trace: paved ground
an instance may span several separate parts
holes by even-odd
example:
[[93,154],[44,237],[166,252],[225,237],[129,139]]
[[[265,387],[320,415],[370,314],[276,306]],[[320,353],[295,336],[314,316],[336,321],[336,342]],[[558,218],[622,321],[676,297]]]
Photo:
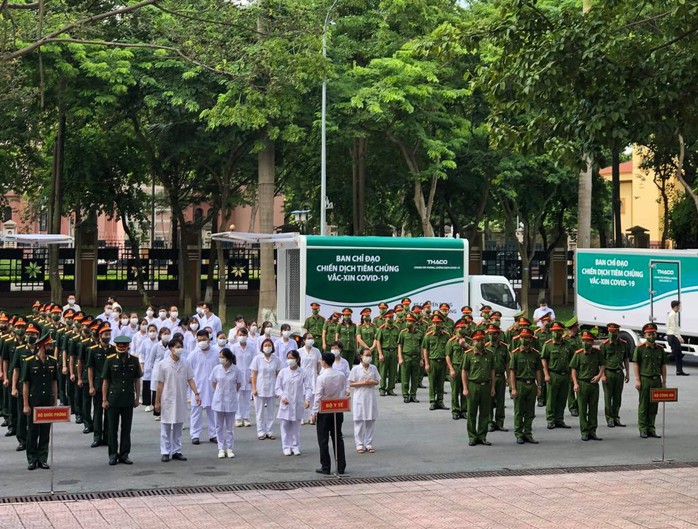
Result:
[[195,527],[199,529],[242,528],[399,528],[407,527],[494,528],[518,528],[545,527],[568,528],[685,528],[698,526],[698,468],[676,468],[663,470],[468,479],[406,482],[374,485],[351,485],[303,488],[286,491],[254,491],[235,493],[126,498],[70,502],[48,502],[0,506],[0,528],[116,528],[171,529]]
[[[621,416],[629,427],[609,429],[605,424],[601,405],[599,434],[604,442],[580,442],[578,420],[568,416],[567,421],[574,429],[547,431],[540,407],[534,425],[534,434],[541,445],[515,445],[512,431],[489,434],[494,446],[467,447],[466,421],[453,421],[448,411],[429,412],[426,390],[419,390],[420,404],[404,404],[399,397],[380,397],[380,417],[376,427],[375,454],[359,455],[354,451],[350,415],[344,429],[347,448],[348,472],[353,477],[425,474],[480,470],[519,469],[644,464],[661,455],[661,440],[639,438],[637,427],[637,395],[631,382],[625,388],[625,401]],[[91,435],[83,435],[78,424],[58,424],[55,429],[55,469],[56,489],[71,492],[141,489],[164,487],[307,480],[317,478],[314,469],[320,466],[314,427],[302,427],[302,456],[285,457],[281,452],[280,441],[257,441],[254,427],[237,429],[235,459],[217,460],[217,448],[206,441],[199,446],[192,446],[185,431],[184,453],[190,461],[161,463],[159,453],[159,424],[140,407],[136,412],[131,458],[135,461],[134,465],[107,466],[107,448],[90,449]],[[687,369],[693,376],[676,378],[670,365],[669,386],[679,386],[679,402],[667,404],[667,456],[680,461],[696,461],[696,443],[698,439],[698,410],[695,404],[698,397],[698,360],[689,360]],[[27,471],[24,453],[15,453],[16,439],[3,437],[0,432],[0,496],[27,495],[48,489],[49,472],[43,470]],[[512,428],[513,404],[508,400],[506,426]],[[657,422],[661,428],[661,414]]]

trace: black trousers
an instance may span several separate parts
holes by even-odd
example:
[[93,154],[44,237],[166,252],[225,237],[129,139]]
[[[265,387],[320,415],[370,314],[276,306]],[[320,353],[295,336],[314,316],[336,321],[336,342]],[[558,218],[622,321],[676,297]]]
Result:
[[142,404],[145,406],[149,406],[153,403],[151,391],[151,380],[143,380],[142,383],[143,384],[142,388]]
[[678,339],[678,338],[670,334],[667,341],[670,346],[675,359],[676,368],[676,372],[679,373],[683,372],[682,362],[683,358],[683,354],[681,348],[681,344]]
[[[320,453],[321,468],[326,471],[331,471],[331,458],[329,448],[329,441],[332,437],[333,444],[336,448],[337,454],[337,466],[338,472],[343,473],[346,467],[346,463],[344,445],[342,435],[343,413],[326,413],[317,415],[317,435]],[[337,437],[335,440],[335,416],[337,427]]]
[[[131,448],[131,431],[134,407],[114,407],[110,406],[107,410],[108,438],[109,458],[123,458],[129,455]],[[118,435],[119,425],[121,426],[121,436]]]

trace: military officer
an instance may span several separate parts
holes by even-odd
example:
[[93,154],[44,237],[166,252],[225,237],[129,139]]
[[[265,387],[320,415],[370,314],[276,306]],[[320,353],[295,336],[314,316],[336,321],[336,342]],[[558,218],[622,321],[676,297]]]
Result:
[[656,344],[656,338],[657,326],[653,323],[647,323],[642,328],[645,338],[645,342],[636,347],[633,354],[635,381],[635,387],[639,391],[638,424],[641,438],[660,438],[655,429],[655,421],[659,403],[650,402],[650,394],[652,389],[666,387],[667,370],[666,365],[666,354],[663,348]]
[[[574,355],[576,351],[582,348],[582,342],[579,333],[578,317],[574,316],[565,324],[567,331],[563,338],[569,349],[570,358]],[[577,397],[573,390],[573,384],[570,383],[568,394],[567,404],[571,415],[575,417],[579,416]]]
[[[542,352],[543,346],[551,337],[550,327],[551,321],[551,316],[549,312],[540,319],[541,325],[534,328],[534,338],[532,347]],[[537,407],[543,407],[546,405],[547,395],[547,382],[542,384],[540,397],[537,398]]]
[[375,324],[377,329],[378,328],[385,323],[385,315],[388,310],[388,305],[384,302],[380,302],[378,305],[379,313],[380,314],[373,319],[374,326]]
[[546,411],[547,429],[553,429],[557,427],[564,428],[571,428],[564,421],[564,414],[570,383],[570,366],[571,356],[568,345],[563,340],[564,326],[559,322],[554,322],[551,326],[552,337],[544,343],[541,355],[545,381],[547,386]]
[[468,400],[463,391],[464,387],[462,381],[462,371],[464,351],[470,348],[469,339],[467,341],[465,336],[466,325],[464,321],[460,320],[454,324],[455,328],[455,334],[450,337],[446,345],[445,354],[451,389],[451,408],[453,421],[458,419],[467,417],[468,407]]
[[82,407],[81,405],[84,426],[83,431],[84,434],[94,433],[93,420],[92,402],[93,398],[89,393],[88,361],[89,357],[89,348],[99,341],[93,338],[93,331],[96,333],[100,324],[99,320],[93,320],[89,315],[81,321],[81,336],[79,341],[76,345],[76,358],[77,364],[76,368],[77,382],[77,386],[82,390]]
[[[357,329],[357,338],[358,344],[361,350],[368,349],[373,353],[376,348],[376,344],[375,342],[378,329],[371,319],[371,308],[364,308],[361,312],[361,322]],[[371,355],[375,357],[377,355]]]
[[489,419],[488,431],[509,431],[504,427],[505,413],[505,406],[506,386],[508,385],[509,345],[501,340],[502,332],[499,326],[492,323],[488,327],[486,333],[490,339],[486,344],[487,351],[492,355],[494,374],[494,384],[495,392],[492,403]]
[[[131,446],[131,430],[134,408],[138,407],[140,399],[140,381],[142,374],[138,357],[129,354],[130,338],[126,336],[117,336],[114,341],[115,352],[107,356],[102,373],[102,406],[107,414],[109,457],[109,465],[115,465],[120,462],[128,465],[133,464],[129,457]],[[119,424],[121,422],[121,435],[119,440],[118,434]]]
[[25,386],[21,382],[21,375],[24,364],[27,358],[35,353],[40,332],[38,328],[33,324],[29,324],[26,328],[26,343],[18,343],[13,352],[13,358],[10,369],[13,375],[12,382],[12,386],[13,390],[12,395],[16,400],[17,412],[17,428],[16,433],[18,442],[17,451],[22,451],[26,449],[28,428],[27,418],[24,412],[23,390]]
[[[466,305],[466,306],[461,307],[461,315],[458,321],[465,321],[465,317],[467,316],[471,316],[472,317],[472,309],[471,307]],[[472,318],[471,319],[472,322]]]
[[397,358],[398,338],[400,330],[393,320],[392,313],[388,312],[385,317],[386,317],[385,323],[378,329],[376,336],[376,341],[379,359],[378,369],[381,377],[379,389],[379,394],[383,396],[387,395],[396,396],[394,391],[396,382],[397,370]]
[[401,330],[398,336],[398,363],[401,368],[401,385],[403,400],[404,403],[414,402],[418,403],[419,401],[416,396],[419,381],[421,377],[421,345],[423,338],[423,333],[417,325],[417,319],[412,313],[406,317],[407,323],[407,328]]
[[443,317],[443,327],[451,336],[454,332],[454,328],[455,324],[454,320],[449,317],[451,306],[447,303],[441,303],[439,307],[439,311]]
[[512,351],[509,366],[511,395],[514,400],[515,415],[514,413],[515,434],[517,445],[526,442],[534,444],[539,444],[532,436],[532,425],[535,414],[536,397],[541,393],[540,386],[542,382],[542,367],[539,352],[531,347],[531,342],[533,338],[533,332],[527,327],[523,327],[519,332],[519,345]]
[[432,318],[432,326],[429,331],[425,334],[422,345],[422,352],[425,369],[429,378],[429,388],[430,410],[438,410],[436,409],[448,410],[449,408],[444,405],[443,399],[446,370],[445,352],[446,344],[450,338],[449,334],[443,327],[443,318],[440,313],[435,313]]
[[48,460],[51,423],[43,424],[33,424],[33,409],[38,406],[55,406],[58,398],[58,362],[55,356],[48,354],[48,348],[54,343],[50,332],[46,332],[37,340],[35,354],[26,357],[23,366],[22,382],[23,386],[23,413],[27,418],[28,423],[27,444],[26,452],[29,471],[38,468],[49,469]]
[[46,316],[40,325],[40,332],[46,331],[50,332],[54,345],[55,343],[57,357],[59,361],[60,370],[58,376],[59,399],[62,405],[71,405],[70,399],[67,391],[66,384],[68,372],[67,359],[65,365],[62,361],[62,353],[61,348],[65,326],[61,323],[62,313],[62,308],[52,303],[45,306],[45,312]]
[[76,418],[76,424],[84,424],[83,413],[83,394],[82,387],[77,386],[78,378],[77,368],[79,351],[79,345],[82,338],[81,329],[85,314],[80,311],[74,312],[71,318],[66,318],[66,325],[72,319],[70,327],[70,331],[66,334],[64,348],[68,357],[68,364],[69,378],[73,388],[72,400],[74,407]]
[[335,337],[335,341],[341,341],[344,346],[342,351],[342,355],[349,364],[351,366],[357,363],[356,346],[356,325],[353,323],[352,318],[353,311],[349,308],[344,308],[342,312],[342,320],[337,329]]
[[0,427],[7,427],[9,424],[9,394],[3,384],[2,384],[5,378],[5,367],[2,352],[3,351],[5,342],[11,338],[11,334],[9,331],[9,317],[6,311],[3,309],[0,313],[0,415],[3,420]]
[[87,363],[89,390],[89,394],[92,399],[93,416],[92,419],[94,436],[91,446],[93,448],[107,445],[107,417],[103,413],[102,376],[106,362],[108,356],[114,352],[114,348],[110,345],[112,329],[110,323],[102,323],[98,329],[99,343],[91,345],[88,349],[88,358]]
[[594,346],[595,336],[585,330],[582,336],[583,347],[576,351],[570,362],[571,375],[575,393],[578,400],[581,437],[583,441],[594,440],[602,440],[596,434],[598,419],[599,381],[605,381],[605,361],[600,350]]
[[620,326],[615,323],[607,323],[608,338],[604,340],[600,348],[605,360],[605,374],[606,380],[603,384],[604,393],[605,415],[608,427],[626,427],[619,419],[619,412],[621,404],[623,385],[629,381],[629,352],[627,342],[619,337]]
[[320,305],[314,302],[310,305],[312,313],[305,321],[304,326],[306,332],[310,332],[315,336],[322,336],[323,326],[324,328],[325,319],[323,316],[319,315]]
[[8,429],[5,435],[6,437],[15,436],[16,432],[18,417],[18,409],[16,397],[12,395],[12,380],[13,372],[10,368],[14,354],[14,350],[20,342],[24,341],[24,333],[26,326],[26,322],[21,318],[13,316],[9,322],[10,335],[3,341],[2,356],[2,369],[4,374],[3,383],[3,390],[5,394],[6,402],[6,408],[8,416],[7,425]]
[[331,316],[327,319],[323,325],[322,334],[322,345],[323,351],[329,351],[329,344],[333,342],[337,332],[340,314],[334,311]]
[[514,325],[508,330],[508,337],[507,337],[510,349],[510,355],[520,344],[519,335],[521,330],[525,328],[530,329],[531,323],[529,319],[525,316],[520,316],[516,321]]
[[472,348],[467,350],[463,357],[462,372],[463,394],[468,400],[468,416],[467,427],[470,447],[477,444],[492,445],[486,438],[491,411],[492,399],[495,393],[495,373],[492,353],[485,346],[485,333],[477,329],[472,337]]
[[483,305],[481,308],[481,321],[477,325],[477,329],[484,331],[487,327],[489,325],[489,321],[491,316],[492,310],[491,306],[487,305]]

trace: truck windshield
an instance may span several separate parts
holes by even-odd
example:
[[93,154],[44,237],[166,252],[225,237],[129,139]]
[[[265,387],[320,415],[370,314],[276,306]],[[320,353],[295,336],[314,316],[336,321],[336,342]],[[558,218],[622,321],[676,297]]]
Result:
[[508,285],[501,283],[483,283],[481,286],[481,291],[482,297],[485,301],[511,309],[518,309],[517,304]]

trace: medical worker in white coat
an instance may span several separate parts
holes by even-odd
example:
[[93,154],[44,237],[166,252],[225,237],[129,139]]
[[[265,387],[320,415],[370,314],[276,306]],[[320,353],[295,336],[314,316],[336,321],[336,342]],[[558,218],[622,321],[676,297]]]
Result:
[[[321,369],[321,353],[314,345],[314,337],[312,333],[308,332],[303,337],[304,346],[298,350],[301,360],[301,369],[307,374],[310,379],[313,392],[315,391],[315,384]],[[312,409],[308,408],[304,412],[301,424],[313,424],[312,420]]]
[[281,337],[274,342],[275,355],[280,359],[283,365],[284,363],[288,352],[292,350],[297,350],[298,345],[294,339],[290,338],[291,334],[291,328],[289,324],[285,323],[280,326]]
[[[151,378],[152,402],[156,401],[157,382],[159,379],[159,367],[161,362],[169,353],[169,349],[168,345],[172,337],[170,329],[162,326],[158,332],[158,342],[154,344],[151,350],[148,362],[152,371]],[[160,413],[156,410],[154,410],[155,421],[160,421]]]
[[378,402],[376,388],[380,382],[380,375],[375,365],[372,364],[372,352],[367,348],[362,351],[360,364],[353,367],[350,373],[349,382],[352,392],[352,413],[354,424],[354,433],[357,453],[374,452],[373,439],[375,422],[378,416]]
[[200,405],[194,405],[193,394],[191,398],[190,435],[192,444],[196,445],[200,444],[200,438],[203,428],[203,414],[205,410],[207,421],[207,431],[210,443],[216,442],[216,428],[215,415],[211,408],[213,392],[209,379],[212,372],[219,364],[218,350],[213,349],[206,331],[197,331],[197,345],[189,355],[189,362],[193,372],[196,386],[200,392]]
[[280,359],[274,354],[274,347],[272,339],[265,339],[261,345],[263,354],[255,356],[250,366],[251,373],[252,389],[256,412],[256,420],[258,439],[260,440],[277,438],[272,434],[275,408],[275,389],[276,379],[281,367]]
[[347,360],[342,357],[343,346],[340,341],[335,341],[330,345],[330,349],[331,353],[335,356],[335,361],[332,367],[334,369],[341,372],[345,375],[346,387],[346,395],[349,396],[349,377],[351,369]]
[[195,396],[191,404],[201,405],[201,400],[194,381],[194,376],[191,366],[181,359],[183,351],[183,341],[177,337],[168,343],[169,354],[161,362],[158,370],[157,387],[155,410],[161,414],[161,434],[160,445],[162,462],[167,462],[171,459],[186,461],[187,459],[182,453],[181,449],[183,425],[188,412],[187,405],[188,387]]
[[238,394],[242,381],[242,374],[236,365],[236,358],[228,347],[221,349],[218,355],[219,363],[213,370],[209,378],[211,386],[214,390],[211,407],[215,414],[216,426],[216,434],[218,446],[218,458],[234,458],[234,423],[238,406]]
[[154,409],[154,397],[157,386],[157,380],[153,381],[152,377],[153,363],[150,362],[151,354],[153,351],[153,346],[157,344],[157,328],[153,323],[147,326],[147,338],[141,342],[139,352],[139,359],[143,374],[142,381],[143,379],[142,397],[145,408],[145,412],[152,412]]
[[276,380],[275,392],[279,400],[279,407],[278,416],[280,424],[282,450],[285,456],[301,455],[300,446],[300,423],[305,410],[310,408],[310,403],[313,393],[313,387],[309,376],[300,366],[300,355],[298,351],[289,351],[285,361],[288,366],[281,370]]
[[238,397],[238,407],[235,425],[237,427],[251,427],[250,417],[251,399],[252,392],[251,389],[251,373],[250,366],[254,357],[257,355],[257,350],[250,344],[247,329],[243,327],[238,329],[235,339],[235,344],[230,348],[236,360],[236,365],[242,374],[242,381]]

